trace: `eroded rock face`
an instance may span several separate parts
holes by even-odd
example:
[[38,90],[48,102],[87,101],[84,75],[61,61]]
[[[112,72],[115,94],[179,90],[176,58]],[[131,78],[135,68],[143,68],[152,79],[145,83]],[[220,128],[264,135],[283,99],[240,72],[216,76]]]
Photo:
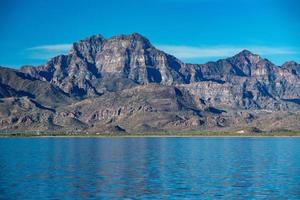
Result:
[[152,46],[148,40],[139,34],[134,34],[127,36],[118,36],[107,40],[102,47],[102,51],[97,54],[96,63],[96,67],[102,74],[111,73],[117,73],[131,79],[140,84],[155,83],[159,83],[165,85],[170,85],[177,82],[182,83],[187,82],[183,69],[183,63],[174,57],[156,49],[156,48]]
[[[264,131],[263,122],[265,117],[278,129],[282,126],[286,129],[290,121],[292,129],[299,127],[293,124],[299,119],[300,101],[300,65],[294,62],[287,62],[280,67],[263,58],[246,50],[228,58],[204,64],[186,64],[174,57],[155,48],[148,39],[134,32],[134,34],[117,36],[107,39],[100,35],[96,35],[74,43],[68,55],[60,55],[51,59],[45,64],[37,67],[25,66],[18,70],[0,68],[0,130],[54,130],[102,132],[121,131],[133,132],[144,131],[169,130],[232,129],[247,126],[254,126]],[[287,113],[291,113],[288,121],[283,118]],[[272,130],[272,125],[267,127]]]
[[214,62],[208,62],[207,64],[197,65],[190,65],[190,67],[194,69],[192,84],[185,84],[180,87],[188,89],[191,93],[197,96],[202,100],[209,102],[210,104],[228,107],[236,109],[268,109],[275,110],[298,109],[297,105],[290,102],[296,102],[300,97],[300,86],[299,82],[300,80],[295,71],[298,66],[294,63],[286,64],[281,67],[275,65],[269,61],[261,57],[246,50],[245,50],[234,56]]
[[31,67],[22,67],[21,71],[27,73],[36,78],[48,81],[56,85],[67,93],[77,96],[93,96],[101,94],[94,83],[99,79],[104,77],[113,75],[122,78],[129,79],[139,84],[156,83],[166,85],[170,85],[174,83],[184,83],[188,81],[189,75],[183,70],[183,63],[174,57],[156,49],[146,38],[138,34],[116,36],[106,40],[99,34],[73,44],[73,46],[68,55],[61,55],[49,60],[47,64],[35,68]]

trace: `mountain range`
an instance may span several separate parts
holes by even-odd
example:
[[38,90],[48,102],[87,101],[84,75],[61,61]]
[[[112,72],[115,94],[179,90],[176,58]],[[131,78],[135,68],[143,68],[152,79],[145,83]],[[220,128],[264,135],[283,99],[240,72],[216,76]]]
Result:
[[202,64],[194,64],[184,63],[175,57],[155,48],[148,39],[137,33],[127,35],[119,35],[107,39],[100,35],[95,35],[74,43],[67,55],[58,55],[41,66],[23,66],[19,69],[0,67],[0,131],[38,131],[95,132],[101,133],[110,132],[138,132],[170,130],[180,131],[195,130],[242,130],[265,131],[300,130],[300,65],[292,61],[286,62],[282,66],[278,66],[266,59],[247,50],[242,51],[236,55],[228,58]]

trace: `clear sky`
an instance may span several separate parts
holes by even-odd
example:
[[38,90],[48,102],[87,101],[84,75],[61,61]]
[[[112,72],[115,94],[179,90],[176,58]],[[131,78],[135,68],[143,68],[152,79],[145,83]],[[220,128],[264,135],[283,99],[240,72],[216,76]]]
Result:
[[248,49],[267,58],[276,64],[281,65],[284,61],[294,60],[300,64],[300,0],[146,0],[87,0],[83,1],[69,0],[0,0],[0,65],[4,66],[17,67],[27,64],[41,64],[51,57],[57,54],[66,53],[71,43],[94,34],[101,34],[106,37],[110,37],[114,35],[137,32],[147,37],[157,47],[176,56],[186,62],[201,63],[211,60],[215,60],[232,55],[243,49]]

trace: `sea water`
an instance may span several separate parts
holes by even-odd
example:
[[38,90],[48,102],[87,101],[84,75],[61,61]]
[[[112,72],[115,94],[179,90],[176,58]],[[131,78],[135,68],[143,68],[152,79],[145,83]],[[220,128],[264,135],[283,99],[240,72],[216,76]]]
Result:
[[210,138],[161,138],[0,138],[0,199],[120,199],[300,199],[300,138],[230,138],[226,137]]

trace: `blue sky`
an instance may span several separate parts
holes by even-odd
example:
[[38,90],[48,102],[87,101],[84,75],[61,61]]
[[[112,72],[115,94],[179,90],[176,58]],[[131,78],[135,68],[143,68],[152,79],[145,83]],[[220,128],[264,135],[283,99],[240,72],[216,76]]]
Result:
[[64,1],[60,0],[47,1],[43,0],[0,0],[0,65],[18,68],[22,65],[29,64],[37,65],[44,63],[51,57],[58,54],[66,53],[71,43],[91,35],[100,34],[108,38],[114,35],[138,32],[145,36],[157,47],[176,56],[186,62],[201,63],[211,60],[215,60],[233,55],[243,49],[248,49],[267,58],[276,64],[281,65],[284,61],[294,60],[300,64],[300,1],[296,0],[148,0],[87,0],[83,1],[69,0]]

